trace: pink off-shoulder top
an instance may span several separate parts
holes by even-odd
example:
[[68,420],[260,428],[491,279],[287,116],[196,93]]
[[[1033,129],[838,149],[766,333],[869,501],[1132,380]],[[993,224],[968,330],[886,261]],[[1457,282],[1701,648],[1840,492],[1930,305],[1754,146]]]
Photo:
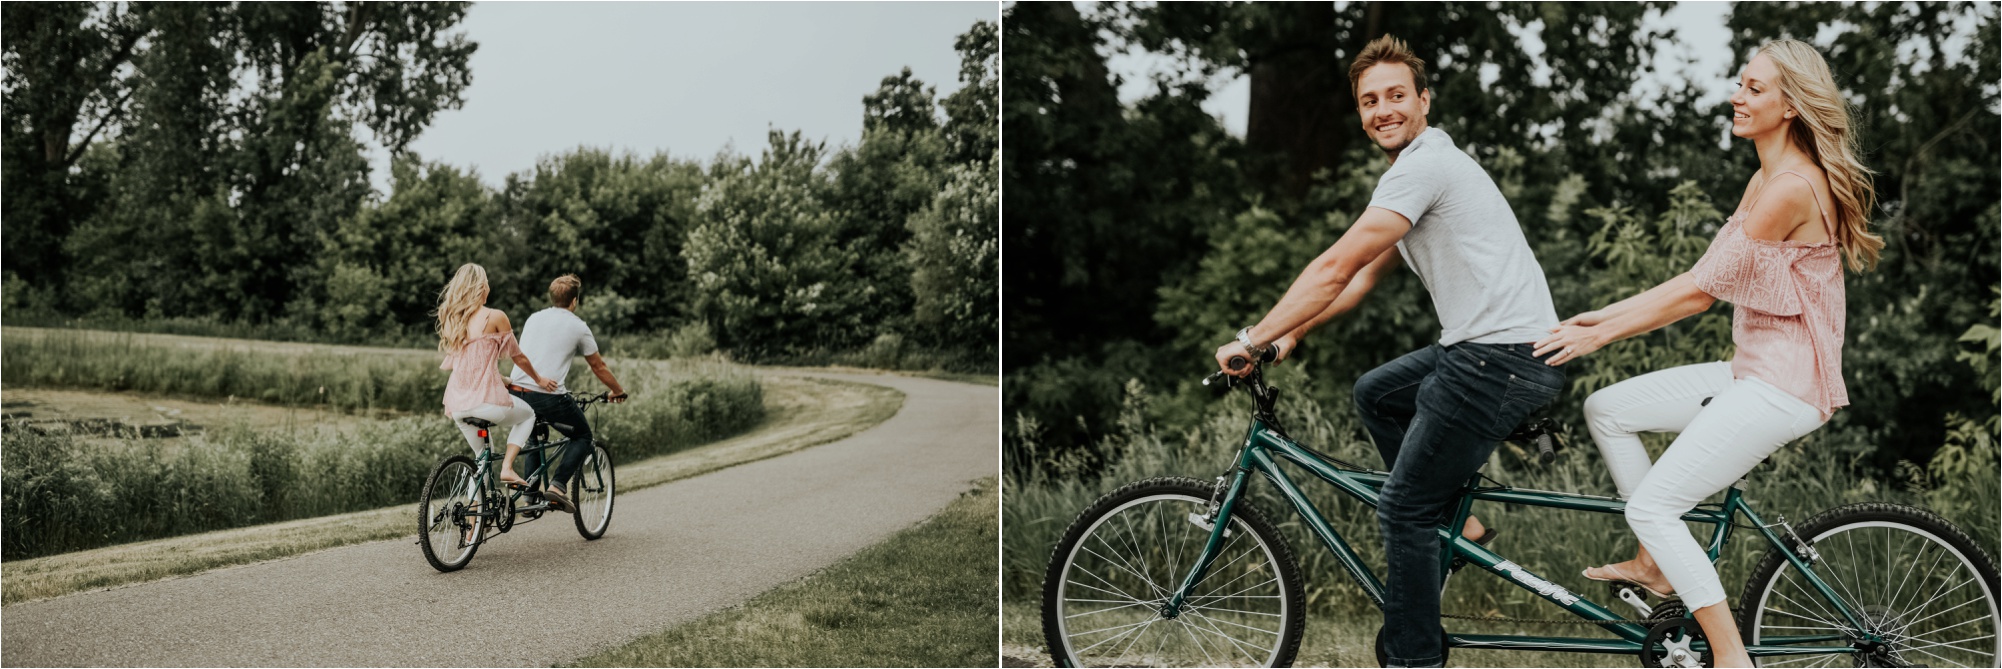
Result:
[[[1845,324],[1845,291],[1841,252],[1834,242],[1812,243],[1764,240],[1746,236],[1741,225],[1757,199],[1751,205],[1733,214],[1692,270],[1696,287],[1713,297],[1733,303],[1733,339],[1737,350],[1731,365],[1734,378],[1758,378],[1803,400],[1828,417],[1834,409],[1849,404],[1841,372],[1841,353]],[[1829,224],[1817,193],[1813,195],[1824,226]]]
[[513,401],[504,384],[496,363],[501,355],[521,355],[519,344],[510,330],[471,337],[458,351],[446,355],[439,368],[452,371],[443,398],[443,406],[447,415],[474,408],[483,404],[510,406]]

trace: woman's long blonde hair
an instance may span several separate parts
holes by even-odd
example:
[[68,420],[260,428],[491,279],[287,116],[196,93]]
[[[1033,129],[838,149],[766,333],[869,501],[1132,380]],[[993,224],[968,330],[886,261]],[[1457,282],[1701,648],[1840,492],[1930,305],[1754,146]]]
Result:
[[472,262],[459,267],[454,276],[440,293],[439,304],[436,313],[440,351],[451,354],[462,348],[470,338],[467,331],[471,318],[478,313],[483,304],[483,296],[488,286],[487,275],[483,267]]
[[1780,72],[1778,87],[1797,115],[1788,138],[1808,152],[1825,173],[1834,203],[1835,239],[1853,270],[1861,271],[1875,265],[1885,241],[1869,231],[1869,215],[1877,197],[1872,177],[1874,172],[1857,160],[1857,140],[1847,105],[1822,55],[1812,46],[1799,40],[1784,39],[1764,44],[1758,52],[1769,57]]

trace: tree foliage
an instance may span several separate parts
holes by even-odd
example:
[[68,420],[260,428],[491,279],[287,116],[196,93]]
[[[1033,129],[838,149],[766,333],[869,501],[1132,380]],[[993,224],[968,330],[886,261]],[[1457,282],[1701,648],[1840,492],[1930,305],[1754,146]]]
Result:
[[[1843,362],[1853,404],[1815,437],[1816,445],[1889,470],[1898,460],[1925,463],[1947,438],[1947,415],[1995,415],[1957,341],[1971,324],[1992,322],[1985,299],[1998,277],[1998,180],[1997,13],[1993,6],[1964,3],[1743,3],[1732,8],[1732,70],[1648,78],[1675,33],[1648,27],[1658,4],[1556,3],[1437,3],[1420,12],[1389,4],[1107,3],[1084,15],[1067,4],[1021,3],[1003,13],[1007,44],[1004,254],[1006,448],[1013,463],[1031,446],[1057,462],[1115,432],[1127,379],[1174,390],[1151,404],[1152,416],[1173,430],[1200,413],[1192,381],[1208,372],[1209,350],[1271,306],[1296,273],[1352,223],[1387,165],[1363,136],[1347,91],[1346,64],[1367,40],[1386,33],[1402,36],[1430,65],[1433,126],[1444,129],[1496,179],[1544,268],[1561,317],[1602,306],[1688,270],[1758,167],[1748,144],[1728,137],[1729,107],[1702,100],[1735,79],[1736,72],[1763,41],[1796,35],[1819,45],[1855,109],[1864,162],[1876,171],[1880,203],[1870,225],[1890,242],[1876,271],[1848,274],[1848,332]],[[1424,287],[1401,270],[1354,313],[1322,326],[1281,373],[1330,407],[1347,406],[1347,386],[1362,372],[1437,336]],[[1572,388],[1558,409],[1574,418],[1584,393],[1647,370],[1730,357],[1728,305],[1596,354],[1571,370]],[[1143,98],[1122,105],[1105,53],[1142,49],[1174,64]],[[1245,138],[1232,136],[1200,108],[1213,78],[1241,74],[1253,85]]]
[[[5,306],[30,320],[181,321],[244,325],[326,341],[411,342],[427,337],[438,291],[460,263],[479,262],[490,270],[491,304],[522,316],[545,305],[549,280],[572,272],[585,280],[583,312],[601,333],[635,337],[654,351],[708,352],[719,347],[746,358],[788,358],[860,350],[883,338],[941,352],[936,359],[986,369],[994,355],[997,241],[998,36],[993,22],[977,22],[957,39],[963,87],[944,99],[905,68],[862,96],[862,141],[833,149],[775,129],[768,145],[748,156],[726,149],[707,161],[582,147],[546,157],[491,189],[472,171],[404,150],[440,111],[459,106],[475,45],[460,30],[465,3],[9,4],[4,18],[5,114]],[[389,193],[370,192],[368,145],[391,152]]]

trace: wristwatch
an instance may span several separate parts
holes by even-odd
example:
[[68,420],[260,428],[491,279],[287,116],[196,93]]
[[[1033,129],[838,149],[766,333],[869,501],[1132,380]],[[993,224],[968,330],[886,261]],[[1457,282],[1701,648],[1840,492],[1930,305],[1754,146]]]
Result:
[[1239,330],[1236,335],[1236,340],[1245,348],[1247,352],[1254,360],[1262,358],[1269,344],[1262,346],[1254,344],[1249,333],[1251,328],[1248,326]]

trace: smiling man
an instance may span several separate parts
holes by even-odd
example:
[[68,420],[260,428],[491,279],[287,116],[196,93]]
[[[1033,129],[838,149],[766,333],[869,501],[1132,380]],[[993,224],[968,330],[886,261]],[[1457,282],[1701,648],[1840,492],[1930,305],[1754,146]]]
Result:
[[[1367,372],[1354,387],[1354,402],[1391,475],[1381,492],[1378,515],[1387,555],[1384,643],[1390,666],[1439,666],[1443,659],[1443,631],[1438,618],[1441,583],[1439,531],[1459,486],[1473,476],[1507,434],[1535,410],[1553,400],[1566,379],[1561,371],[1538,360],[1532,345],[1559,324],[1543,274],[1509,206],[1489,175],[1442,130],[1427,126],[1431,101],[1423,63],[1402,41],[1386,35],[1369,43],[1351,64],[1350,79],[1364,130],[1392,161],[1365,211],[1339,240],[1310,264],[1265,318],[1216,351],[1217,365],[1232,374],[1228,362],[1234,356],[1256,356],[1272,345],[1280,361],[1316,326],[1355,307],[1401,256],[1426,286],[1443,329],[1438,342]],[[1484,543],[1494,535],[1470,520],[1464,532]]]

